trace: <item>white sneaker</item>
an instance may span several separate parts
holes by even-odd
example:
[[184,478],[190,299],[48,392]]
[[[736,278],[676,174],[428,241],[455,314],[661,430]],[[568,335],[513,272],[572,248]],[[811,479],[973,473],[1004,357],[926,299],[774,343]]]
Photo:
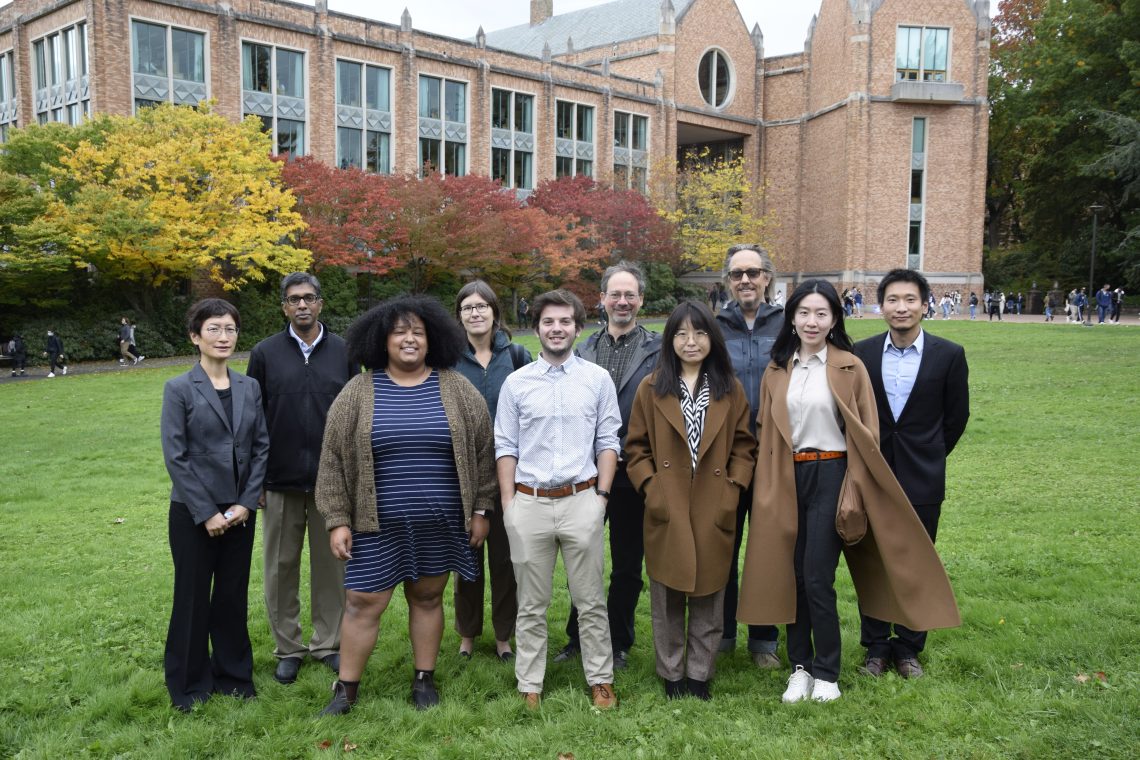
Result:
[[816,679],[812,688],[811,699],[815,701],[824,702],[834,701],[840,697],[841,693],[836,682],[827,681],[820,679]]
[[54,378],[55,376],[54,372],[48,372],[50,373],[46,376],[49,378]]
[[140,355],[137,360],[137,362],[141,362],[146,359],[145,355]]
[[801,666],[797,665],[787,681],[788,685],[782,696],[782,702],[789,704],[804,700],[808,698],[812,695],[814,680],[810,674]]
[[62,374],[65,375],[67,374],[68,368],[69,367],[65,366],[62,369]]

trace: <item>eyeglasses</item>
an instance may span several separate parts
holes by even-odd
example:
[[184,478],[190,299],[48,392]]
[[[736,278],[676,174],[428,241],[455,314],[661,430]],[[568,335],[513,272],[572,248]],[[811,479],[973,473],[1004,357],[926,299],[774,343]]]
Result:
[[731,281],[737,282],[741,280],[746,276],[751,280],[755,280],[759,279],[761,275],[766,275],[771,274],[766,270],[755,268],[744,269],[746,270],[735,269],[728,271],[728,276]]
[[290,305],[295,306],[299,305],[303,301],[310,306],[320,300],[320,296],[313,293],[308,293],[303,295],[292,295],[285,297],[284,301]]
[[688,341],[691,336],[697,342],[701,341],[708,340],[709,334],[707,331],[698,329],[692,333],[682,330],[677,331],[674,336],[674,341],[681,342],[683,343]]
[[461,314],[468,315],[472,313],[483,314],[487,312],[491,307],[488,303],[477,303],[475,304],[461,306],[459,310]]
[[234,337],[238,335],[239,329],[233,326],[221,327],[212,325],[203,329],[203,333],[213,339],[217,338],[224,334],[228,337]]
[[640,300],[640,294],[632,292],[611,292],[605,294],[606,299],[611,301],[618,302],[624,298],[627,302],[634,302]]

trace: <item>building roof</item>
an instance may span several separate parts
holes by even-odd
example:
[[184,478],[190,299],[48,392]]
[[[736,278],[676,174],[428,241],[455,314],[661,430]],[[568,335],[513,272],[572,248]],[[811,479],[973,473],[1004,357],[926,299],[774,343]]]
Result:
[[[567,53],[567,39],[572,38],[574,50],[582,50],[658,34],[660,28],[662,0],[615,0],[608,3],[553,16],[534,26],[526,24],[486,33],[486,46],[536,57],[542,56],[544,45],[548,44],[553,55]],[[676,17],[679,21],[694,0],[673,0]]]

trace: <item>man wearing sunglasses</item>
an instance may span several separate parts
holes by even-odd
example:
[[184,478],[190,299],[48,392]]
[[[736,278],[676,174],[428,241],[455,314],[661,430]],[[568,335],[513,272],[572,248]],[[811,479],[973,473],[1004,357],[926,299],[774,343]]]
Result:
[[[294,683],[306,654],[339,671],[340,626],[344,602],[344,563],[332,556],[325,522],[315,507],[314,490],[327,412],[344,384],[360,370],[349,363],[345,340],[327,331],[319,320],[323,302],[317,277],[297,271],[284,277],[281,284],[282,307],[288,322],[284,330],[258,343],[252,350],[246,374],[260,383],[270,441],[262,517],[264,552],[264,586],[266,606],[278,660],[274,676],[280,683]],[[306,531],[309,536],[311,639],[306,647],[302,636],[299,593],[300,566]]]
[[[782,308],[772,305],[772,290],[775,273],[771,258],[759,244],[740,244],[728,249],[723,275],[732,300],[717,315],[717,321],[724,335],[735,373],[743,386],[751,408],[750,425],[752,433],[756,434],[755,420],[759,407],[759,392],[762,375],[770,359],[770,352],[783,321]],[[737,627],[736,616],[738,592],[738,561],[745,520],[751,511],[753,490],[750,486],[742,492],[737,512],[736,531],[730,573],[724,600],[724,637],[719,651],[731,651],[735,648]],[[778,631],[775,626],[748,625],[748,648],[755,665],[765,669],[776,669],[782,666],[777,653]]]

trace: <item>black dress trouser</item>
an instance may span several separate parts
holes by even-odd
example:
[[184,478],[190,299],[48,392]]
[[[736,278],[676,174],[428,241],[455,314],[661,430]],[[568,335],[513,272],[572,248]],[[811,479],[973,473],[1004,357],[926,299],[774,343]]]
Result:
[[232,527],[219,537],[210,537],[204,524],[195,524],[187,505],[172,501],[169,516],[169,539],[174,568],[174,594],[164,656],[165,679],[173,706],[187,711],[197,702],[204,702],[213,692],[247,698],[255,697],[252,648],[247,627],[247,596],[255,528],[255,512],[243,527]]

